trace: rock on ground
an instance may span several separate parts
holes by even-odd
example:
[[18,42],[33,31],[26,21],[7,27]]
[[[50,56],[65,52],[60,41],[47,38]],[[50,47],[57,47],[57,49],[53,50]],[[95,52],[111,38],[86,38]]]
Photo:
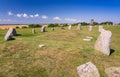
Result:
[[97,68],[96,67],[93,63],[89,62],[88,63],[81,65],[77,67],[77,70],[79,77],[100,77],[100,75]]
[[107,68],[106,67],[105,72],[107,75],[107,77],[120,77],[120,67],[109,67],[111,68]]

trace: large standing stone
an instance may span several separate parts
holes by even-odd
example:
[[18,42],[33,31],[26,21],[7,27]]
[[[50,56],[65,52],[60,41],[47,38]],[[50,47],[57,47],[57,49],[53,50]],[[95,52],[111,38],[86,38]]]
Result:
[[81,24],[78,24],[77,29],[77,30],[81,30]]
[[68,29],[71,30],[72,26],[73,25],[69,24]]
[[93,63],[89,62],[88,63],[78,66],[77,69],[79,77],[100,77],[100,75],[97,68],[96,67]]
[[120,77],[120,67],[109,67],[111,68],[107,68],[106,67],[105,72],[107,75],[107,77]]
[[9,28],[9,29],[6,34],[5,36],[5,40],[11,40],[13,35],[14,37],[16,34],[16,30],[13,28]]
[[45,32],[46,30],[46,26],[42,26],[41,31],[41,32]]
[[94,46],[95,50],[97,50],[107,55],[110,55],[110,44],[112,35],[111,31],[106,30],[102,29],[99,30],[101,33],[98,38]]

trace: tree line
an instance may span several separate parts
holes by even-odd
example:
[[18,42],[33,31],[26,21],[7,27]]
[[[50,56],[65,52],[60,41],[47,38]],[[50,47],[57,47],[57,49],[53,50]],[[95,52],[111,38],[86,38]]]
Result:
[[[61,24],[55,23],[51,23],[47,25],[49,26],[47,27],[58,27],[62,25],[64,26],[68,26],[70,24],[65,23]],[[109,21],[105,21],[107,22],[100,22],[102,23],[94,22],[94,25],[113,25],[113,22]],[[76,25],[81,24],[81,26],[86,26],[90,25],[90,23],[84,22],[81,22],[72,24],[70,25],[74,26],[78,26]],[[40,24],[29,24],[30,29],[31,28],[42,27],[42,25]],[[120,26],[120,23],[119,24]]]

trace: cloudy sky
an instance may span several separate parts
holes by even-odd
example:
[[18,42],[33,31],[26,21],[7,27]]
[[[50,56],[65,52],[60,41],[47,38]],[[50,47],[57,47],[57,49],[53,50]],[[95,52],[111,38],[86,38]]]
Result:
[[90,22],[90,19],[94,19],[97,22],[109,21],[113,21],[115,23],[119,23],[120,21],[120,0],[0,0],[0,24],[24,24],[41,23],[73,23],[86,21],[84,22]]

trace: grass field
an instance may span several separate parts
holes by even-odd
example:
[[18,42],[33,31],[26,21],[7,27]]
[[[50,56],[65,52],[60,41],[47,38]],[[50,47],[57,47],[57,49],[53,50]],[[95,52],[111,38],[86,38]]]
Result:
[[[32,34],[31,30],[33,30],[31,28],[21,29],[17,29],[17,33],[21,35],[19,36],[14,36],[15,40],[7,41],[4,40],[4,37],[7,31],[8,30],[0,30],[0,77],[78,77],[77,70],[76,68],[80,65],[90,61],[95,64],[98,69],[100,73],[101,77],[107,77],[104,71],[106,67],[107,68],[113,66],[119,66],[120,68],[120,26],[105,26],[104,28],[111,31],[112,33],[111,49],[115,51],[109,56],[105,55],[100,52],[94,50],[94,44],[96,40],[100,33],[98,32],[98,28],[97,26],[93,28],[93,31],[91,32],[88,31],[88,27],[85,26],[81,31],[76,30],[76,27],[73,27],[72,30],[68,30],[66,26],[66,28],[65,30],[61,30],[59,27],[55,28],[55,31],[51,31],[50,27],[49,29],[48,27],[47,32],[44,33],[40,32],[40,28],[36,28],[36,34]],[[92,36],[93,38],[93,40],[89,42],[83,41],[83,39],[87,36]],[[44,44],[47,45],[43,48],[38,48],[39,43],[40,44]]]

